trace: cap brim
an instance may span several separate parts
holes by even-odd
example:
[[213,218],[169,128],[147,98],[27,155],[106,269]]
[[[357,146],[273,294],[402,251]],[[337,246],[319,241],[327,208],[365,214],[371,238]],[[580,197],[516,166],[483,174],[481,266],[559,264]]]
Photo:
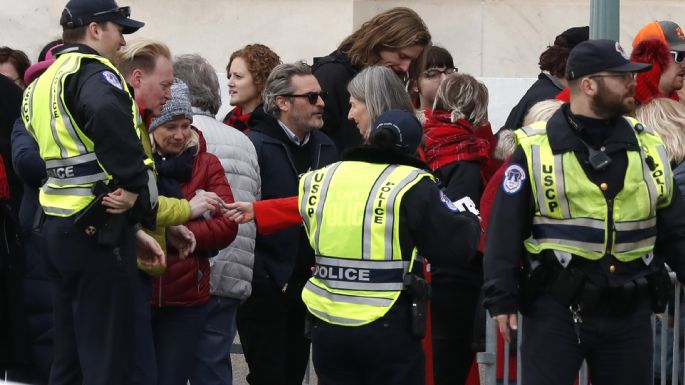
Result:
[[605,69],[605,71],[612,72],[635,72],[637,73],[646,71],[651,69],[652,65],[647,63],[626,63],[626,64],[613,68]]
[[130,34],[135,32],[139,29],[143,27],[145,23],[133,19],[127,18],[122,18],[120,19],[110,21],[123,27],[122,32],[124,34]]
[[670,50],[682,52],[685,51],[685,42],[680,42],[676,43],[673,44],[669,43],[668,43]]

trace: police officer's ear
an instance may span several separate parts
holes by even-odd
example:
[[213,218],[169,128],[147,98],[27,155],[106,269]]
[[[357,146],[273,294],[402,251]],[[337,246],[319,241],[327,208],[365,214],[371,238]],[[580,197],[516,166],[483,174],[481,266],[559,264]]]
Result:
[[103,30],[103,25],[95,22],[90,22],[86,27],[86,34],[91,38],[95,40],[100,40],[101,35]]
[[598,91],[598,87],[597,80],[589,77],[584,77],[579,80],[578,85],[583,94],[590,96],[596,95]]

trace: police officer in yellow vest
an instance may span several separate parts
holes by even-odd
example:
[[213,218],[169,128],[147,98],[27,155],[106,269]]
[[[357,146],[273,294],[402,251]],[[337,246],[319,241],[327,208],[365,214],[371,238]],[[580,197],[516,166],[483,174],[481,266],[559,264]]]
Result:
[[458,260],[460,256],[473,255],[479,238],[480,227],[475,206],[468,196],[456,202],[450,201],[438,188],[426,165],[413,157],[421,140],[423,127],[411,113],[392,109],[381,115],[375,123],[369,146],[357,148],[348,153],[345,160],[305,174],[300,179],[299,208],[316,260],[313,276],[303,289],[302,298],[312,316],[313,324],[311,333],[314,365],[321,385],[340,384],[423,384],[425,380],[424,360],[419,334],[426,321],[420,314],[412,318],[412,310],[419,311],[428,293],[417,273],[417,251],[428,257],[432,264],[454,270],[467,262]]
[[634,109],[635,73],[649,69],[649,64],[631,63],[619,43],[609,40],[591,40],[580,44],[571,51],[566,70],[571,99],[546,122],[538,122],[517,131],[518,146],[506,171],[493,208],[493,215],[488,227],[485,255],[485,303],[506,339],[508,329],[517,327],[517,310],[524,314],[522,345],[522,381],[528,385],[553,384],[572,384],[583,360],[587,359],[592,384],[631,384],[646,385],[652,383],[652,335],[650,318],[653,311],[663,311],[670,284],[664,265],[666,261],[682,280],[685,268],[685,204],[678,190],[673,188],[673,179],[663,143],[653,130],[626,116]]
[[[48,177],[39,193],[40,204],[46,215],[42,228],[48,267],[51,271],[55,291],[54,304],[55,349],[50,384],[129,384],[134,354],[133,319],[137,277],[136,262],[136,245],[151,248],[155,257],[162,255],[158,244],[135,227],[140,221],[154,227],[155,190],[150,168],[136,129],[140,121],[139,113],[123,78],[109,60],[125,42],[122,34],[133,33],[145,24],[130,18],[130,8],[118,6],[113,0],[71,0],[64,9],[60,22],[65,43],[56,53],[56,61],[25,90],[22,112],[25,125],[38,144],[41,158],[45,161]],[[95,200],[96,186],[110,192],[99,202]],[[83,214],[100,212],[100,205],[107,207],[107,214]],[[88,226],[78,225],[80,217]],[[98,228],[98,216],[103,217]]]

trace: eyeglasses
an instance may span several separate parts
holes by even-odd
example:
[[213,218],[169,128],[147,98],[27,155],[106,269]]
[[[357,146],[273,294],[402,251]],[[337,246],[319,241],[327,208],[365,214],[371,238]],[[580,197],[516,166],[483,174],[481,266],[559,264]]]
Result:
[[587,77],[592,79],[596,78],[607,78],[611,77],[620,78],[625,81],[627,81],[634,80],[636,76],[636,72],[625,72],[621,73],[614,73],[606,74],[592,75]]
[[119,14],[124,18],[129,18],[131,14],[131,10],[130,6],[126,6],[124,7],[119,7],[104,11],[98,12],[93,14],[92,17],[97,17],[104,16],[112,14]]
[[450,74],[458,72],[458,68],[451,67],[449,68],[442,69],[438,68],[431,68],[422,72],[422,76],[426,78],[431,79],[436,78],[444,74],[445,75],[450,75]]
[[682,64],[685,62],[685,51],[670,51],[671,55],[673,55],[674,61],[675,63]]
[[328,93],[324,91],[320,91],[322,92],[310,92],[303,94],[284,94],[278,95],[276,96],[291,97],[296,97],[307,98],[308,102],[312,105],[315,105],[318,101],[319,96],[321,99],[325,101],[328,95]]

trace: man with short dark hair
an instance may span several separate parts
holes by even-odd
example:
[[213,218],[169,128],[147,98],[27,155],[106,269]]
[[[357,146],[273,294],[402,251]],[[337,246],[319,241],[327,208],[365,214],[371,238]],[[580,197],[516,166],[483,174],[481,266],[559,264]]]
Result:
[[[573,383],[583,360],[587,360],[593,384],[652,384],[652,339],[651,314],[662,312],[669,295],[670,280],[664,265],[665,261],[683,279],[685,275],[685,203],[678,189],[673,189],[673,179],[664,144],[653,130],[626,116],[635,108],[635,74],[649,69],[649,64],[631,63],[618,42],[607,40],[592,40],[578,44],[571,52],[565,69],[570,91],[570,103],[564,105],[546,122],[538,122],[517,131],[518,146],[506,171],[496,199],[488,228],[484,260],[485,274],[485,304],[506,340],[509,327],[516,329],[518,310],[525,315],[522,344],[522,381],[528,385]],[[519,281],[522,265],[527,266],[524,278]]]
[[123,77],[110,61],[125,42],[122,34],[133,33],[145,24],[130,18],[130,8],[118,6],[113,0],[71,0],[65,7],[60,22],[64,30],[65,45],[56,50],[56,60],[25,92],[22,118],[30,134],[36,139],[48,176],[40,191],[39,200],[45,215],[42,232],[45,241],[46,259],[54,283],[55,356],[50,377],[50,384],[130,384],[134,354],[133,315],[136,286],[136,253],[144,265],[158,262],[164,256],[158,243],[138,228],[138,222],[154,228],[157,196],[149,160],[143,150],[137,130],[140,120],[137,108]]
[[[239,308],[237,318],[238,329],[249,368],[248,382],[253,385],[301,385],[309,354],[309,341],[303,336],[306,311],[300,295],[304,285],[311,275],[311,267],[314,263],[314,255],[302,227],[295,227],[269,235],[257,234],[251,295]],[[249,125],[251,129],[248,136],[254,145],[257,153],[262,184],[262,199],[297,196],[298,191],[298,175],[325,166],[337,160],[337,152],[333,143],[327,136],[319,131],[323,124],[322,117],[325,97],[317,80],[306,63],[280,64],[270,73],[263,91],[264,109],[259,108],[253,112]]]

